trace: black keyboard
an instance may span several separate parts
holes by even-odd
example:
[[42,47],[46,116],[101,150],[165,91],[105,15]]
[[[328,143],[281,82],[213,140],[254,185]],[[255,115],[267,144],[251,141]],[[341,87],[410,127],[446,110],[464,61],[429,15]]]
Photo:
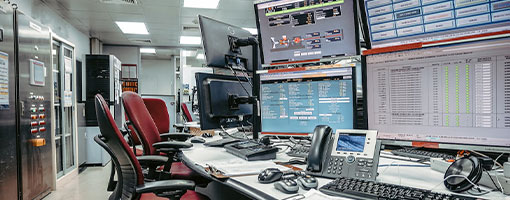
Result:
[[392,150],[391,153],[398,156],[408,157],[410,158],[423,159],[427,160],[431,158],[442,158],[448,160],[456,160],[455,156],[449,155],[449,154],[433,152],[421,150],[411,149],[400,149],[396,150]]
[[309,156],[308,155],[310,148],[309,146],[299,145],[295,145],[297,146],[293,146],[287,153],[288,156],[295,157],[305,158]]
[[475,200],[481,198],[475,198],[454,194],[437,193],[430,190],[421,189],[384,183],[379,183],[372,181],[363,180],[352,178],[337,178],[337,179],[321,187],[319,190],[324,193],[329,195],[357,199],[367,199],[371,200],[373,199],[380,200],[378,199],[398,200],[434,200],[438,199],[445,200]]
[[265,145],[261,143],[251,140],[247,140],[245,141],[241,141],[225,145],[224,147],[227,152],[244,159],[248,161],[265,160],[270,160],[276,158],[276,153],[278,152],[278,148],[270,146]]
[[241,139],[231,138],[223,138],[225,139],[221,139],[209,142],[204,143],[205,146],[212,147],[223,147],[224,145],[236,142],[241,141]]

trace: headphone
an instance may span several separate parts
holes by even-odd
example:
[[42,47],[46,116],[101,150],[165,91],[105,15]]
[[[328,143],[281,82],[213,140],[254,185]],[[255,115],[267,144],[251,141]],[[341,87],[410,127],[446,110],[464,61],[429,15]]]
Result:
[[444,176],[444,184],[446,188],[453,192],[462,192],[470,189],[474,186],[470,182],[477,184],[481,178],[483,170],[483,168],[478,158],[474,156],[468,156],[460,159],[451,164],[448,168]]

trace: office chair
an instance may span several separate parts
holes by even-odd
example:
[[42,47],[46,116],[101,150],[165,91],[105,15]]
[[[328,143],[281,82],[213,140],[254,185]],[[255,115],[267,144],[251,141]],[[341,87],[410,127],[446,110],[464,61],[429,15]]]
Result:
[[149,157],[137,159],[118,128],[109,110],[108,105],[99,93],[95,98],[96,115],[101,133],[101,136],[98,136],[94,139],[111,155],[115,169],[118,175],[118,182],[115,190],[112,194],[109,199],[136,200],[184,199],[197,200],[206,199],[208,198],[193,191],[196,183],[189,180],[169,180],[150,182],[145,182],[141,166],[139,160],[146,162],[160,163],[164,160]]
[[194,172],[177,159],[176,155],[180,152],[180,148],[190,148],[193,144],[177,141],[166,141],[162,139],[174,134],[160,134],[142,99],[137,93],[127,91],[122,94],[123,101],[122,101],[127,115],[130,122],[141,141],[144,155],[163,155],[168,156],[169,162],[174,161],[169,165],[165,165],[164,171],[169,171],[172,179],[183,179],[194,180],[202,182],[209,182]]
[[170,119],[168,114],[168,110],[166,104],[162,99],[152,98],[143,98],[143,101],[157,128],[159,133],[164,136],[167,134],[171,137],[172,140],[183,141],[185,141],[191,137],[193,137],[193,135],[186,133],[169,133],[170,129]]
[[160,134],[167,133],[169,132],[170,128],[170,120],[167,107],[165,103],[162,99],[152,98],[143,98],[143,101],[145,105],[156,125]]
[[185,103],[181,103],[181,108],[183,112],[185,120],[187,121],[185,122],[190,122],[194,121],[192,119],[192,117],[188,109],[186,104]]

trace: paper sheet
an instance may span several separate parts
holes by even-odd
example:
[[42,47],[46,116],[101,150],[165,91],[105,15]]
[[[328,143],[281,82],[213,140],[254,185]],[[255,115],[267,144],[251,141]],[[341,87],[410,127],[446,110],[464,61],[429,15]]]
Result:
[[8,60],[9,62],[8,56],[10,56],[6,53],[2,52],[0,52],[0,110],[9,108],[9,65]]
[[317,190],[313,189],[312,189],[307,192],[308,193],[295,195],[284,199],[285,200],[327,200],[351,200],[348,198],[340,197],[330,196],[323,193]]
[[222,172],[226,176],[249,175],[254,175],[258,174],[267,168],[277,168],[283,171],[290,169],[284,166],[278,165],[271,161],[249,161],[243,160],[239,158],[235,158],[235,159],[215,161],[211,161],[205,164],[215,167],[218,170]]

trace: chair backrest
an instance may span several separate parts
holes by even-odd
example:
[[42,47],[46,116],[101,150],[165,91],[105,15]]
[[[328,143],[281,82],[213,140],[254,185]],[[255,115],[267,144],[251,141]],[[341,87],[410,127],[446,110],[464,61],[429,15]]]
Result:
[[[141,142],[137,135],[135,130],[132,125],[127,125],[127,126],[129,130],[126,131],[130,131],[131,134],[130,135],[131,139],[135,146],[136,145],[140,145],[141,143]],[[126,121],[129,121],[127,114],[125,114],[125,117]]]
[[136,93],[127,91],[122,94],[123,104],[127,115],[129,120],[134,128],[136,133],[140,140],[141,140],[144,152],[144,155],[158,155],[158,153],[154,147],[152,146],[154,143],[161,142],[161,138],[157,127],[154,122],[141,97]]
[[110,149],[111,156],[119,162],[115,163],[118,167],[119,180],[122,179],[122,199],[138,199],[139,197],[135,192],[136,186],[144,184],[144,178],[140,164],[131,150],[117,126],[115,121],[112,116],[106,102],[99,93],[95,98],[95,102],[96,114],[101,134],[104,138],[104,141]]
[[161,99],[153,98],[143,98],[144,103],[156,125],[160,134],[164,133],[168,133],[170,129],[170,120],[167,107],[165,102]]
[[192,120],[193,122],[192,117],[188,109],[186,104],[185,103],[181,103],[181,107],[184,114],[184,116],[187,122],[192,122]]

